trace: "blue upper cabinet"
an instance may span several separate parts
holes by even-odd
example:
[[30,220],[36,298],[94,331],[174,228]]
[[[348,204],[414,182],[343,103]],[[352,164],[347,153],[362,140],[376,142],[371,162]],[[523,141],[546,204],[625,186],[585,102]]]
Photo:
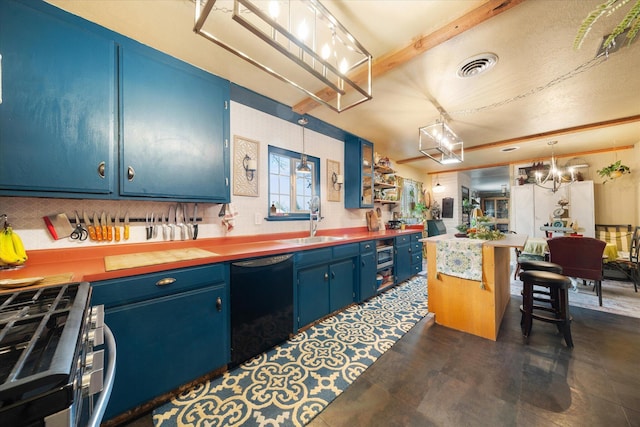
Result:
[[136,43],[128,43],[121,46],[120,75],[122,149],[120,155],[120,192],[122,196],[137,196],[222,202],[229,202],[229,101],[230,91],[229,82],[156,51]]
[[373,184],[374,172],[373,159],[374,161],[373,144],[365,140],[355,137],[348,137],[345,142],[345,208],[371,208],[374,204]]
[[2,102],[0,106],[0,192],[6,194],[53,191],[73,193],[89,193],[103,197],[114,192],[116,166],[115,161],[117,96],[116,81],[116,50],[114,41],[99,34],[87,30],[75,20],[64,20],[23,3],[2,0],[0,4],[0,54],[2,58]]
[[0,54],[2,58],[2,102],[0,106],[0,194],[58,197],[116,198],[197,201],[225,203],[230,200],[229,106],[230,92],[229,82],[146,46],[40,1],[0,0]]

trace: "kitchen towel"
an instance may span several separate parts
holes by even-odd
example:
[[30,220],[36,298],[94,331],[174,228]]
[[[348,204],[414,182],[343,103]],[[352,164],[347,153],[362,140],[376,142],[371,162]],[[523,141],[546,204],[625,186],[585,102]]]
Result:
[[484,240],[465,238],[454,238],[452,239],[438,240],[436,248],[436,268],[437,274],[442,274],[481,282],[481,287],[483,287],[482,278],[482,248]]
[[224,204],[223,210],[224,208],[224,215],[222,219],[222,224],[226,229],[227,232],[231,231],[234,227],[235,223],[235,219],[234,218],[238,215],[238,211],[232,203]]

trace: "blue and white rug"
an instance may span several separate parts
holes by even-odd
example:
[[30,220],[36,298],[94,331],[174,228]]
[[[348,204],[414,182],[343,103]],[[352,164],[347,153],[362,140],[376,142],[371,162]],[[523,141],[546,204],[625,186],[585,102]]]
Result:
[[427,291],[425,277],[418,276],[362,304],[353,306],[299,334],[282,344],[213,380],[205,382],[183,393],[170,402],[154,410],[153,417],[155,427],[195,426],[302,426],[308,423],[351,384],[369,366],[427,314]]

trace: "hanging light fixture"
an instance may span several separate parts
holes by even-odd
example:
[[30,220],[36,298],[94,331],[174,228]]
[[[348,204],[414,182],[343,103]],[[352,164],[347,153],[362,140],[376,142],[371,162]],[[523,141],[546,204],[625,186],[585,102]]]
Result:
[[433,193],[442,193],[445,191],[445,187],[440,184],[439,181],[438,176],[436,176],[436,185],[432,188]]
[[[205,38],[282,81],[300,90],[317,102],[326,106],[339,113],[371,99],[372,56],[334,16],[317,0],[196,0],[194,31]],[[290,61],[282,61],[282,56],[274,55],[272,50],[256,48],[255,37],[261,39]],[[236,31],[233,22],[240,24],[248,32]],[[230,12],[232,20],[227,19]]]
[[433,124],[419,128],[419,151],[428,157],[441,164],[449,164],[462,162],[464,157],[463,151],[463,142],[451,129],[442,117]]
[[551,190],[553,193],[557,192],[563,183],[573,183],[576,179],[576,175],[573,166],[567,169],[568,174],[566,177],[562,170],[562,169],[558,167],[554,153],[553,147],[557,144],[557,141],[549,141],[547,144],[551,147],[552,151],[549,169],[545,177],[543,172],[544,167],[542,162],[534,163],[533,167],[535,171],[535,184],[540,187]]
[[302,138],[303,148],[299,165],[295,168],[298,173],[311,173],[311,169],[308,164],[307,160],[307,156],[305,153],[305,142],[304,133],[305,127],[308,123],[307,119],[303,117],[298,120],[298,122],[302,128]]

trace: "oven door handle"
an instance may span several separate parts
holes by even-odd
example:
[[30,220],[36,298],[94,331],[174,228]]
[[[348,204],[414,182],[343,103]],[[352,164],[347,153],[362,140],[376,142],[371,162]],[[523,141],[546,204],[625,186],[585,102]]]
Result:
[[104,324],[104,334],[105,342],[109,355],[105,377],[104,385],[87,425],[89,427],[99,427],[101,423],[112,389],[115,375],[116,353],[116,345],[114,336],[107,324]]

